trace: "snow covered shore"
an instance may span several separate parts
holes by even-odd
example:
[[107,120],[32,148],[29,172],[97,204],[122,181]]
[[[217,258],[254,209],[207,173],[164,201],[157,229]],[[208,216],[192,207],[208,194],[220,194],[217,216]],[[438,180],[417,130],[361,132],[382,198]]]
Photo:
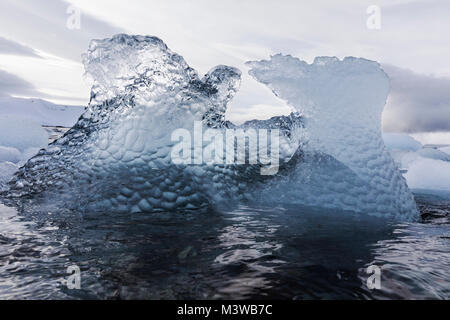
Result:
[[385,144],[389,150],[396,163],[403,171],[409,187],[413,189],[440,190],[450,191],[450,146],[423,146],[421,143],[405,133],[385,133],[383,136]]
[[76,122],[83,111],[85,107],[77,106],[66,106],[56,105],[50,102],[38,99],[25,99],[9,97],[0,97],[0,188],[8,181],[17,169],[55,138],[59,130],[62,135],[65,129],[72,127]]

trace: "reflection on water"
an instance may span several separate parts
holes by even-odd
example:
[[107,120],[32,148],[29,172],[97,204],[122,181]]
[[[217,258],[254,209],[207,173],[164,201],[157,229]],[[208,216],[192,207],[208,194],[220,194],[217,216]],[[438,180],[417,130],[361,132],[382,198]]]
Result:
[[16,298],[27,299],[33,298],[38,299],[60,298],[64,297],[58,291],[58,283],[64,269],[64,265],[69,261],[70,252],[67,248],[65,242],[52,237],[55,227],[51,225],[42,225],[36,230],[37,225],[32,222],[28,222],[19,217],[14,209],[6,207],[0,204],[0,299]]
[[[346,212],[301,207],[283,206],[272,208],[242,207],[215,212],[143,214],[132,215],[80,214],[65,212],[20,212],[0,204],[0,298],[109,299],[225,299],[266,298],[291,299],[450,298],[450,281],[446,273],[450,268],[448,207],[446,203],[431,212],[440,213],[422,223],[394,225],[381,219],[357,216]],[[381,290],[369,290],[366,286],[366,268],[373,263],[382,269]],[[68,276],[66,268],[75,264],[81,268],[81,290],[68,290],[64,282]],[[434,207],[423,202],[428,209]]]
[[450,298],[450,277],[448,273],[450,269],[450,235],[448,225],[446,227],[433,225],[413,224],[398,226],[394,233],[396,238],[377,242],[373,247],[374,258],[372,263],[382,267],[383,282],[382,295],[374,291],[375,297],[385,297],[396,299],[407,298],[405,299]]

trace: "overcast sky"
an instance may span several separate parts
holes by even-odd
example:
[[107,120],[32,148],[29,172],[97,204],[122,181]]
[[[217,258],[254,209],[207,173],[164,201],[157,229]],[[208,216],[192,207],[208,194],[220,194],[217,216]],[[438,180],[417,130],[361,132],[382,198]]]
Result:
[[[90,92],[82,78],[81,54],[86,51],[90,39],[108,37],[120,33],[155,35],[164,40],[172,50],[184,56],[187,62],[202,75],[217,64],[232,65],[242,70],[244,75],[241,89],[230,106],[226,116],[232,121],[241,121],[256,117],[263,118],[288,112],[287,106],[264,87],[248,76],[245,61],[268,58],[272,54],[280,53],[290,54],[310,62],[317,56],[357,56],[379,61],[392,79],[392,90],[384,116],[385,131],[424,132],[450,132],[450,43],[448,33],[450,29],[450,0],[385,0],[309,1],[223,0],[219,1],[203,0],[158,1],[140,0],[0,0],[0,95],[39,97],[59,103],[74,104],[87,104]],[[371,4],[380,7],[381,26],[380,30],[367,28],[368,8]],[[81,12],[80,29],[67,29],[68,11],[69,6],[76,6]]]

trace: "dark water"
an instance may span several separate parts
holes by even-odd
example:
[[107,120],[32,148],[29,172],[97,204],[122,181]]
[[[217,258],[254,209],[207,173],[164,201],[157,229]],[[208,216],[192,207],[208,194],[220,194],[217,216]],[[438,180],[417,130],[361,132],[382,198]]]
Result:
[[[270,298],[281,299],[450,299],[450,195],[415,195],[423,214],[422,222],[398,224],[381,219],[357,216],[347,212],[302,207],[282,206],[271,208],[242,206],[234,209],[211,212],[121,215],[101,214],[83,214],[68,212],[27,212],[0,205],[0,299],[258,299]],[[370,264],[381,267],[381,289],[369,290],[366,283],[368,276],[366,269]],[[81,290],[68,289],[65,281],[68,277],[67,268],[74,265],[81,269]]]

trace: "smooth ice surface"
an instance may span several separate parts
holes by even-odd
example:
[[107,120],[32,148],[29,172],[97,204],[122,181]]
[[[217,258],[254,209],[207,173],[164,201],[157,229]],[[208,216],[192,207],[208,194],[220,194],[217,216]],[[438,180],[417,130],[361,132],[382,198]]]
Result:
[[176,165],[171,162],[171,133],[182,127],[192,133],[194,121],[203,121],[203,129],[214,128],[222,130],[236,127],[224,119],[227,104],[239,89],[241,72],[233,67],[217,66],[202,78],[177,54],[173,52],[157,37],[118,35],[110,39],[92,41],[84,60],[86,76],[92,84],[91,101],[86,111],[72,129],[27,163],[12,180],[7,196],[17,198],[27,195],[51,196],[52,203],[59,199],[77,208],[96,209],[124,212],[147,212],[192,209],[242,201],[256,201],[262,203],[298,203],[342,209],[407,220],[418,216],[414,200],[381,139],[381,115],[389,88],[387,77],[376,62],[348,57],[343,61],[333,58],[319,58],[311,65],[289,56],[274,55],[271,60],[251,63],[251,75],[268,86],[279,96],[295,108],[299,113],[264,121],[250,121],[239,128],[262,128],[281,129],[280,169],[276,176],[261,176],[259,165]]
[[[416,205],[405,181],[391,157],[383,142],[381,131],[381,116],[389,90],[389,81],[387,76],[376,62],[350,57],[341,60],[331,57],[317,57],[312,65],[291,56],[275,55],[269,60],[247,63],[251,67],[250,74],[257,80],[265,84],[278,96],[305,116],[305,125],[307,136],[305,163],[298,166],[295,173],[287,178],[284,183],[279,183],[268,190],[267,196],[282,196],[288,201],[294,200],[300,204],[315,205],[360,211],[373,214],[407,218],[417,215]],[[280,190],[275,194],[274,189]]]

